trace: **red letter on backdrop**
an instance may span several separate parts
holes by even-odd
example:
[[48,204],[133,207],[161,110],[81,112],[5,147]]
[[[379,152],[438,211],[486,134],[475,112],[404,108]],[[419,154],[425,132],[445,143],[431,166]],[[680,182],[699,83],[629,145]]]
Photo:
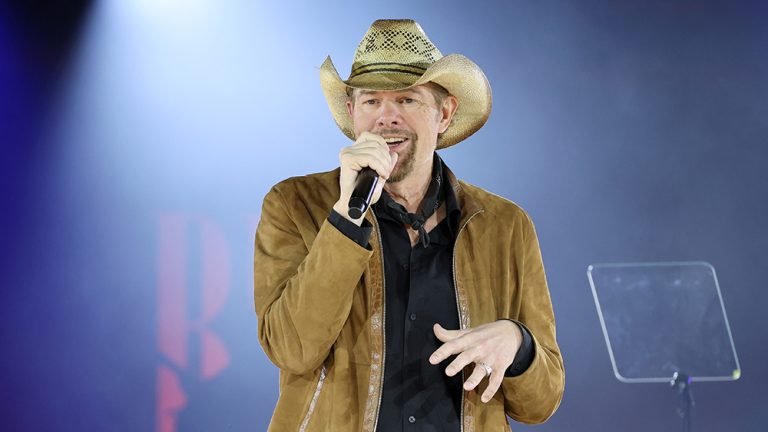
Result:
[[[186,370],[189,364],[188,339],[190,332],[197,331],[201,341],[200,371],[191,371],[204,381],[212,379],[229,365],[229,354],[223,341],[208,327],[226,303],[230,284],[230,259],[223,233],[213,223],[203,217],[192,220],[183,214],[167,214],[160,217],[159,226],[158,261],[158,349],[170,366],[162,365],[158,366],[157,391],[157,432],[175,432],[177,415],[186,406],[187,398],[178,376],[175,370]],[[191,270],[191,277],[200,278],[202,301],[201,316],[195,320],[189,317],[187,297],[189,286],[187,279]],[[201,265],[199,274],[187,267],[188,245],[188,230],[192,227],[200,229]]]

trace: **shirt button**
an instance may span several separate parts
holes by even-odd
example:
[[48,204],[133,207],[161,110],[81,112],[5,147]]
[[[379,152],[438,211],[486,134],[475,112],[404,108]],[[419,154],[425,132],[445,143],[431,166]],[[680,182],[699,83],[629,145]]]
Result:
[[416,422],[416,418],[413,416],[409,416],[408,419],[409,423],[411,423],[412,424]]
[[416,317],[416,313],[411,313],[409,317],[411,321],[415,321],[417,316]]

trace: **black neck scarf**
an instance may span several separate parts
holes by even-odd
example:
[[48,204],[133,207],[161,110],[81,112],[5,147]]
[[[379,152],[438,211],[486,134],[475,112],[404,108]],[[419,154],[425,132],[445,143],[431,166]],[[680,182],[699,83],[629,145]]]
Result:
[[442,161],[435,152],[433,162],[433,170],[429,187],[421,205],[421,211],[417,213],[408,213],[402,205],[394,201],[388,193],[383,192],[381,196],[382,201],[389,214],[404,224],[408,225],[413,229],[419,232],[419,240],[426,249],[430,243],[429,236],[424,226],[426,221],[433,215],[440,205],[442,188]]

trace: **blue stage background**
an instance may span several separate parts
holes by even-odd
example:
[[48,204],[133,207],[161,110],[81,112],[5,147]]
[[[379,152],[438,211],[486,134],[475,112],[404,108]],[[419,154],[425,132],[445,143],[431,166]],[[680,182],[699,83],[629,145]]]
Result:
[[[463,53],[484,68],[494,90],[494,108],[488,124],[470,139],[440,154],[461,178],[517,202],[533,216],[540,237],[566,368],[566,393],[558,413],[542,426],[512,425],[514,431],[677,431],[676,394],[666,385],[628,385],[615,381],[586,276],[586,267],[593,262],[705,260],[716,266],[743,374],[737,382],[695,384],[693,426],[696,431],[763,431],[767,426],[768,341],[768,231],[764,225],[768,211],[768,8],[764,2],[696,1],[431,1],[321,2],[105,0],[84,5],[81,14],[64,15],[8,4],[0,6],[0,203],[0,258],[0,429],[11,431],[265,431],[277,396],[277,373],[258,345],[252,295],[253,238],[263,196],[273,184],[286,177],[335,168],[339,148],[350,143],[334,125],[319,87],[318,68],[328,53],[346,77],[354,49],[373,19],[413,17],[444,53]],[[60,24],[80,17],[72,30]]]

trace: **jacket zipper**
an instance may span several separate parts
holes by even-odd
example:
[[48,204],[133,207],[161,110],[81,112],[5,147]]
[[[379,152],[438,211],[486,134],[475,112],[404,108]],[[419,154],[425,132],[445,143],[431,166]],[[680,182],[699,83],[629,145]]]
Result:
[[[470,215],[460,228],[457,234],[452,254],[452,270],[456,302],[460,328],[462,328],[462,317],[460,301],[459,300],[458,287],[456,275],[456,246],[462,231],[473,217],[484,211],[482,210],[478,210]],[[463,387],[461,391],[460,420],[460,431],[464,432],[464,406],[465,392]],[[465,377],[464,370],[462,370],[462,382],[465,382]]]
[[376,432],[379,418],[381,401],[382,397],[385,368],[386,344],[386,294],[385,289],[386,283],[384,262],[383,253],[383,242],[377,217],[372,207],[371,212],[373,218],[379,244],[379,258],[381,263],[382,283],[382,350],[379,392],[374,427],[372,432]]

